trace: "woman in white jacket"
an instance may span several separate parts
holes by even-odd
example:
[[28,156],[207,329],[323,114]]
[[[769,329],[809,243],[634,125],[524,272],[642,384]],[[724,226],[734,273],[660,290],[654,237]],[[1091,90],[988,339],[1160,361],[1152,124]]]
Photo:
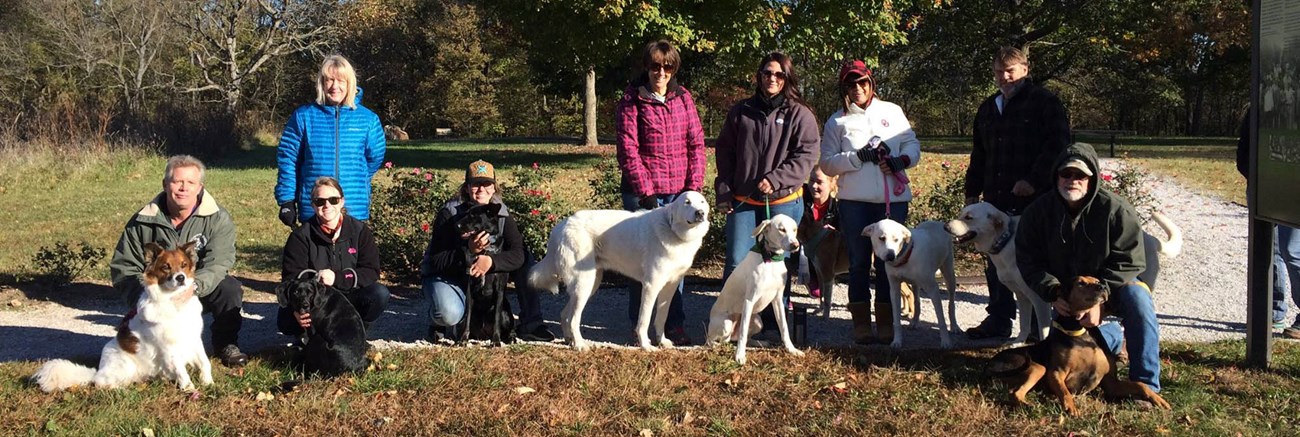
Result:
[[[861,344],[892,341],[893,314],[888,293],[889,285],[884,272],[884,262],[873,257],[869,239],[860,235],[863,228],[887,217],[904,223],[912,196],[905,169],[917,165],[920,159],[920,144],[900,106],[876,98],[874,78],[861,59],[844,63],[839,73],[840,93],[845,106],[832,115],[825,124],[820,150],[820,166],[827,175],[839,177],[840,218],[850,259],[849,308],[852,317],[854,342]],[[876,321],[873,339],[871,322],[871,291],[867,283],[873,265],[875,269],[875,301]]]

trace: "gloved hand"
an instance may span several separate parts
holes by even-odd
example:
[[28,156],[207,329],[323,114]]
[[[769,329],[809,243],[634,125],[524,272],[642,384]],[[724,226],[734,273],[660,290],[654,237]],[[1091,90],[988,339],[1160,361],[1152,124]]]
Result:
[[887,144],[880,140],[877,135],[869,140],[868,145],[862,148],[857,151],[857,156],[862,162],[879,163],[881,156],[888,156],[891,151]]
[[278,216],[280,221],[291,228],[295,226],[298,215],[297,201],[289,201],[279,205],[280,207]]
[[884,162],[889,168],[891,173],[897,173],[906,169],[907,167],[907,161],[901,156],[896,157],[892,157],[886,158]]
[[808,285],[810,281],[809,260],[802,249],[799,254],[799,264],[797,276],[798,284]]
[[652,210],[658,207],[658,200],[656,196],[652,195],[648,196],[641,197],[638,204],[641,209]]

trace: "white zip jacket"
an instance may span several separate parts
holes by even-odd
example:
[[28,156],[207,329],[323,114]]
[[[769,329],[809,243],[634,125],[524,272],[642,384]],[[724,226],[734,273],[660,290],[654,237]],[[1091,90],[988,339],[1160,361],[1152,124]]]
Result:
[[869,139],[878,135],[889,147],[891,156],[909,156],[909,168],[914,167],[920,163],[920,144],[901,108],[895,104],[874,98],[865,109],[851,103],[847,113],[843,110],[837,111],[825,123],[820,149],[820,166],[823,172],[830,176],[840,176],[838,182],[838,199],[874,203],[886,203],[886,192],[884,184],[888,184],[890,202],[910,201],[912,197],[910,186],[900,195],[894,195],[893,190],[897,182],[893,176],[884,177],[877,164],[861,161],[856,155],[857,150],[866,146]]

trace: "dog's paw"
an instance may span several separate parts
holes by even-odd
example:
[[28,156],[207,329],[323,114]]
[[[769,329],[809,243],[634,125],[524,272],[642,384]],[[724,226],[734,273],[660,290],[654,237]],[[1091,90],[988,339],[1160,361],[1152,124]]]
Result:
[[[659,350],[659,348],[654,346],[650,342],[646,341],[641,343],[641,349],[647,352],[655,352]],[[671,345],[671,342],[668,343]]]
[[587,342],[583,340],[574,340],[573,343],[573,347],[576,351],[581,352],[585,352],[591,349],[591,345]]
[[747,360],[746,355],[743,351],[739,351],[735,356],[735,358],[738,364],[743,365],[741,366],[746,365]]
[[797,349],[790,349],[789,352],[794,355],[800,357],[806,356],[804,352]]
[[895,350],[893,351],[898,351],[902,349],[903,343],[901,339],[895,339],[890,345],[891,349]]

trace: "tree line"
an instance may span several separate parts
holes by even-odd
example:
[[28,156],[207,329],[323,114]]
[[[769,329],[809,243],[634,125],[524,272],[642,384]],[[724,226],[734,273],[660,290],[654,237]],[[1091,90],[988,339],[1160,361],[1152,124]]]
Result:
[[612,135],[613,104],[634,73],[639,49],[650,40],[665,38],[677,42],[684,56],[679,81],[693,91],[708,134],[716,133],[729,106],[753,92],[752,80],[759,58],[771,49],[792,54],[808,100],[821,118],[836,109],[835,71],[845,58],[865,59],[875,71],[881,97],[902,105],[921,135],[969,135],[977,103],[995,91],[989,61],[998,46],[1011,45],[1029,51],[1032,76],[1062,96],[1075,128],[1125,130],[1144,135],[1232,135],[1249,98],[1250,10],[1242,0],[1192,0],[1179,2],[1064,0],[487,0],[12,0],[0,5],[0,110],[8,120],[0,124],[0,141],[11,146],[45,140],[50,143],[148,141],[192,153],[217,154],[249,141],[260,131],[276,133],[293,107],[314,99],[314,76],[325,53],[343,53],[356,66],[364,104],[377,112],[385,123],[403,127],[415,137],[429,137],[443,127],[460,136],[574,136],[589,144]]

